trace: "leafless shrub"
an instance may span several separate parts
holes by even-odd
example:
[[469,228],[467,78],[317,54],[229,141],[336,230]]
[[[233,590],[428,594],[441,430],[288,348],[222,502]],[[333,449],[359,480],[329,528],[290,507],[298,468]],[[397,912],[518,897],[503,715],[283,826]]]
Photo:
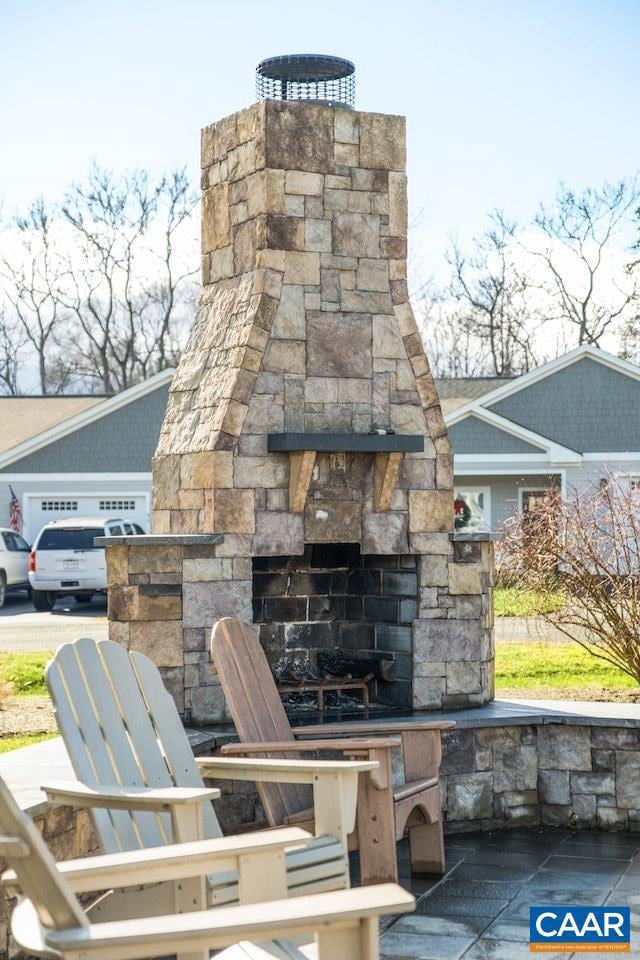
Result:
[[538,503],[535,510],[515,516],[505,525],[504,536],[497,549],[497,564],[501,579],[526,588],[541,591],[557,590],[560,584],[567,600],[561,608],[541,615],[567,637],[578,643],[594,655],[618,667],[640,682],[640,492],[632,478],[609,477],[601,482],[600,489],[574,495],[564,502],[555,491]]

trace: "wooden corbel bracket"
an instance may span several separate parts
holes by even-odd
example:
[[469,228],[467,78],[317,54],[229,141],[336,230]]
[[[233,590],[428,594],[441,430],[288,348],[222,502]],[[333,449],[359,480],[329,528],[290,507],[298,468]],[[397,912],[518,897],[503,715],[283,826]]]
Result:
[[290,461],[289,508],[292,512],[303,513],[316,459],[317,452],[374,454],[374,506],[377,513],[389,510],[393,494],[397,484],[403,453],[419,452],[424,450],[424,436],[414,435],[341,433],[323,434],[285,433],[268,435],[268,448],[269,452],[288,453]]
[[385,512],[389,510],[393,493],[397,484],[402,458],[402,452],[381,452],[375,454],[374,467],[374,505],[376,512]]
[[304,511],[308,491],[316,459],[316,450],[306,450],[302,451],[289,453],[290,465],[289,498],[289,509],[293,512],[300,513]]

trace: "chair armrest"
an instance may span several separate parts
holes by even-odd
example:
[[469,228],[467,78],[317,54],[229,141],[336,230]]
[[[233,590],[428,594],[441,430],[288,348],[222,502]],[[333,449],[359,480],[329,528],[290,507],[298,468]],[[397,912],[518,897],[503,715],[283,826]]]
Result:
[[[82,858],[58,863],[57,868],[76,893],[203,876],[213,871],[217,873],[238,870],[238,858],[254,856],[268,852],[306,846],[311,837],[309,833],[299,828],[290,827],[208,840],[202,840]],[[3,888],[20,888],[14,871],[10,870],[3,873],[1,880]]]
[[[223,948],[244,940],[256,943],[267,940],[287,939],[305,933],[318,933],[320,940],[327,935],[326,955],[348,956],[353,952],[353,931],[357,929],[360,937],[373,944],[377,941],[379,915],[411,912],[415,907],[415,899],[395,883],[278,900],[171,915],[93,924],[85,936],[79,937],[77,931],[46,931],[46,946],[62,954],[81,951],[99,957],[118,956],[118,947],[127,947],[127,956],[148,954],[154,956]],[[27,928],[36,921],[29,900],[17,907],[19,928]]]
[[265,742],[231,744],[223,745],[222,750],[222,755],[241,755],[277,752],[283,753],[290,752],[303,753],[313,751],[330,750],[348,753],[365,753],[370,750],[399,747],[401,742],[399,738],[375,738],[351,738],[305,741]]
[[[232,757],[196,757],[196,764],[203,776],[220,779],[241,780],[252,780],[256,782],[282,782],[312,784],[318,776],[328,775],[333,777],[353,773],[367,772],[378,768],[378,761],[351,761],[331,760],[327,761],[260,758],[253,759]],[[266,748],[270,750],[280,746],[268,744]],[[264,743],[261,747],[261,752],[266,752]]]
[[81,807],[117,809],[156,812],[166,811],[175,806],[198,804],[205,800],[217,799],[220,795],[220,790],[214,788],[196,787],[191,788],[179,787],[154,788],[138,787],[120,787],[113,785],[87,785],[80,782],[66,781],[55,781],[42,786],[50,803],[57,804],[68,804]]
[[197,758],[196,763],[203,776],[223,779],[242,780],[252,780],[256,782],[279,782],[312,783],[316,834],[334,836],[346,849],[347,837],[355,828],[358,779],[358,773],[367,773],[373,777],[378,773],[380,764],[377,759],[352,761],[336,760],[324,761],[314,760],[310,761],[263,758]]
[[203,803],[220,797],[219,789],[200,787],[173,787],[157,788],[135,787],[120,787],[116,785],[87,785],[77,782],[59,781],[42,786],[49,800],[52,804],[68,804],[83,807],[158,813],[166,812],[170,814],[174,839],[179,843],[204,838]]
[[311,726],[299,726],[291,729],[294,736],[314,736],[321,737],[335,735],[365,735],[369,737],[374,737],[378,734],[400,734],[404,732],[433,731],[441,731],[453,729],[456,725],[454,721],[445,720],[435,721],[406,721],[392,721],[361,723],[327,724],[319,724]]
[[[379,723],[318,724],[312,727],[303,726],[294,728],[293,733],[298,736],[326,737],[331,735],[366,734],[373,739],[376,732],[383,734],[396,733],[402,736],[405,775],[406,781],[416,781],[438,775],[442,753],[441,732],[455,728],[455,722],[447,720],[426,721],[392,720]],[[311,744],[314,740],[306,740]]]

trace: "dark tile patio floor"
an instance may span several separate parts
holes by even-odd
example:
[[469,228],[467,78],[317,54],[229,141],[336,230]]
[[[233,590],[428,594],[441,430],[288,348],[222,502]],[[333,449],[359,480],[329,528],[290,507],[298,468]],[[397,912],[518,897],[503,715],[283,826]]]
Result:
[[[640,835],[591,832],[549,828],[455,835],[447,838],[447,874],[442,878],[410,876],[407,842],[399,848],[400,882],[417,897],[416,913],[390,920],[381,937],[381,957],[419,960],[516,960],[529,956],[529,906],[538,904],[615,905],[632,907],[632,957],[640,950]],[[541,953],[548,960],[569,960],[586,954]]]

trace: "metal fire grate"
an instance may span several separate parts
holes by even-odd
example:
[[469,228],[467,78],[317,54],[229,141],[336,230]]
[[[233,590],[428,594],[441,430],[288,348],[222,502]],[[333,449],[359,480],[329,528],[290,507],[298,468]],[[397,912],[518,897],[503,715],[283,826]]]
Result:
[[259,99],[308,100],[325,104],[353,108],[355,100],[355,67],[352,62],[339,57],[311,54],[299,54],[274,57],[261,61],[256,68],[256,91]]

